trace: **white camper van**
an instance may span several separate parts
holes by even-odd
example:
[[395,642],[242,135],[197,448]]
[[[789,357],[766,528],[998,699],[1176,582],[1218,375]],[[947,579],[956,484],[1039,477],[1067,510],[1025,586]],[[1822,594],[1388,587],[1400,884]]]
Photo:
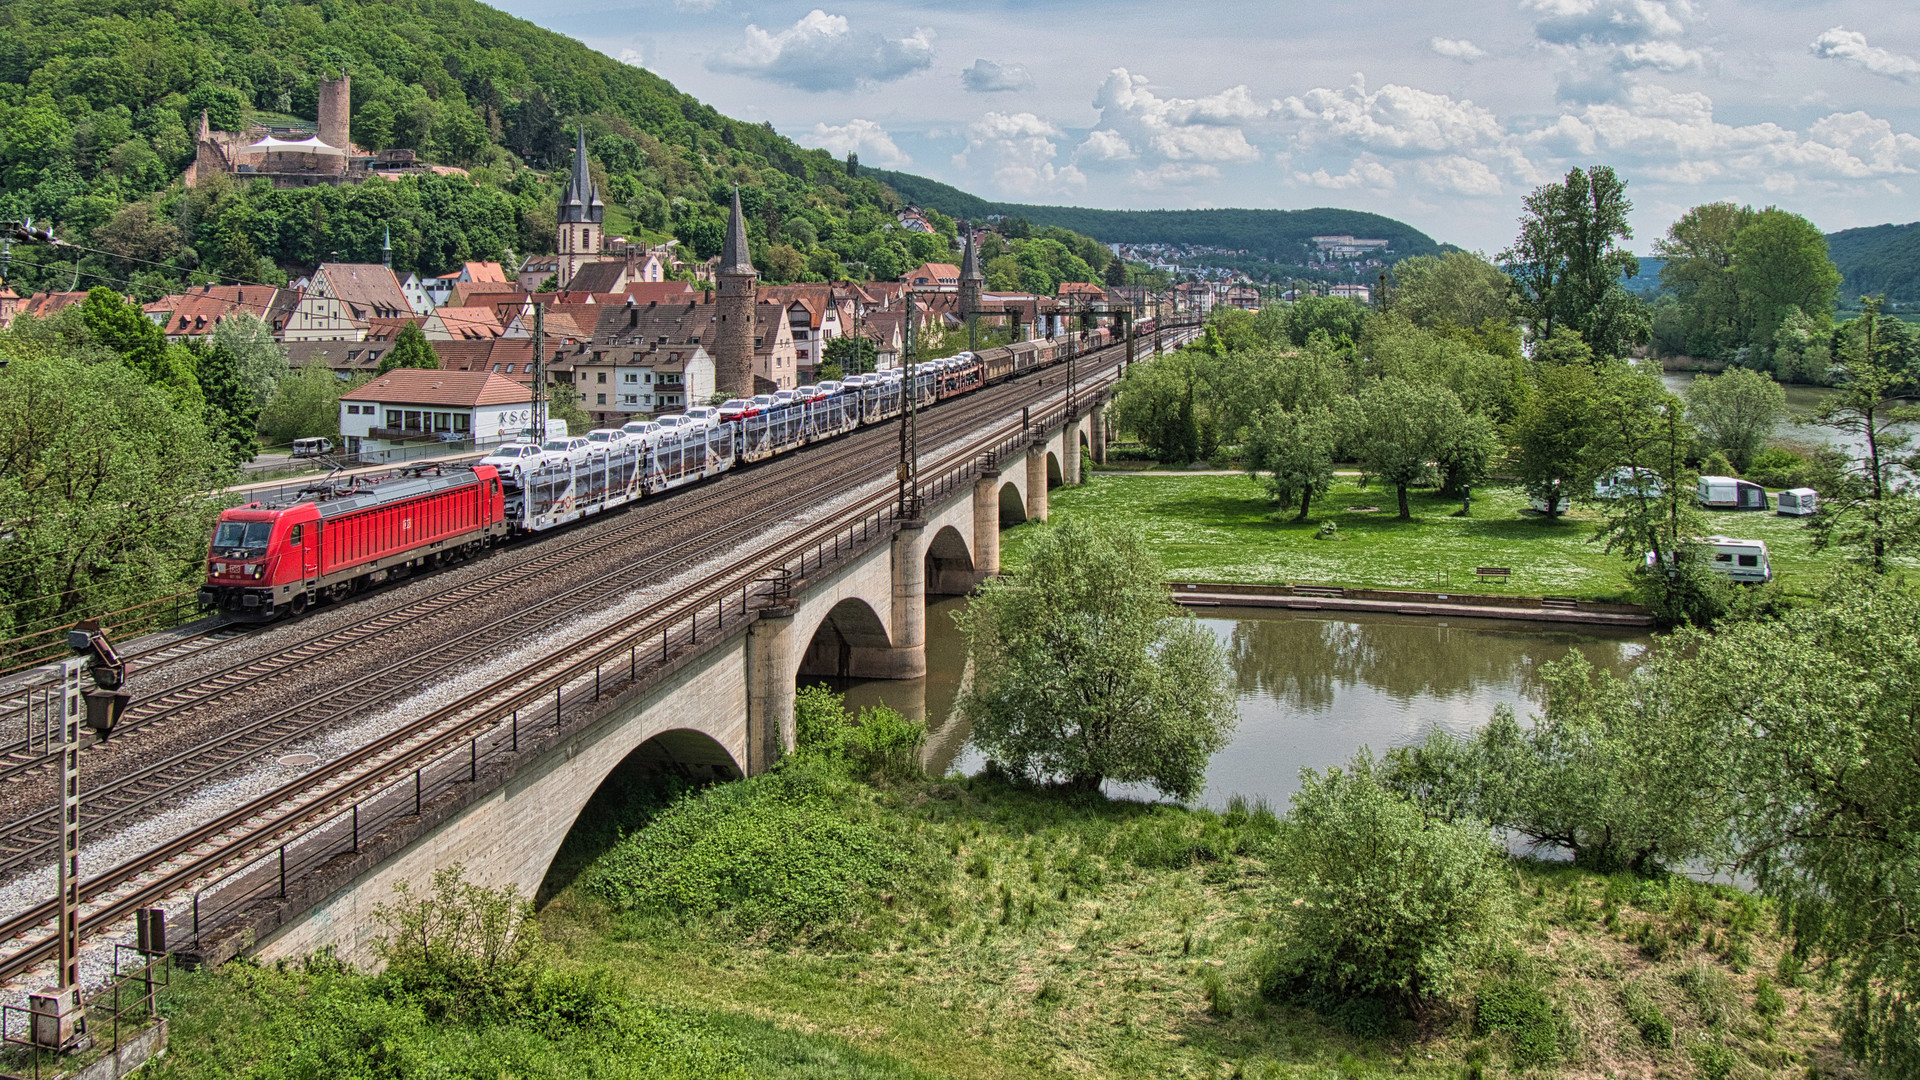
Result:
[[1699,477],[1696,493],[1697,503],[1706,508],[1728,510],[1765,510],[1770,506],[1766,490],[1758,484],[1732,477],[1703,475]]
[[1649,470],[1620,466],[1612,472],[1597,479],[1594,486],[1594,498],[1599,499],[1614,499],[1636,496],[1656,498],[1662,494],[1662,485],[1658,476]]
[[1785,489],[1776,496],[1777,514],[1789,516],[1809,516],[1818,509],[1819,498],[1816,489],[1804,488]]
[[1717,535],[1703,538],[1712,555],[1711,569],[1737,583],[1763,583],[1771,579],[1771,570],[1767,547],[1764,541],[1732,538]]

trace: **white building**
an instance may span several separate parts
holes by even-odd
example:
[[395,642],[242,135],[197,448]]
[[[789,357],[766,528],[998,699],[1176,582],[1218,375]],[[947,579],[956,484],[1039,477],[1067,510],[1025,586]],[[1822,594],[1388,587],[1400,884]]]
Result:
[[529,386],[490,372],[397,369],[341,396],[340,429],[348,452],[368,452],[433,441],[499,442],[531,424],[532,391]]

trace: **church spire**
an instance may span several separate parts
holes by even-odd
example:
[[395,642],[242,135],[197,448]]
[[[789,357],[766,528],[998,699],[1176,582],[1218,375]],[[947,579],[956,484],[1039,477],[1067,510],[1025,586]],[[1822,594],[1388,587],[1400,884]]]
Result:
[[383,264],[388,269],[392,269],[392,249],[390,235],[390,226],[383,226],[383,244],[382,248]]
[[719,273],[756,274],[751,261],[741,200],[737,186],[734,192],[729,220],[726,232]]
[[561,199],[559,224],[601,224],[604,214],[604,206],[591,179],[583,126],[577,129],[577,144],[569,180]]

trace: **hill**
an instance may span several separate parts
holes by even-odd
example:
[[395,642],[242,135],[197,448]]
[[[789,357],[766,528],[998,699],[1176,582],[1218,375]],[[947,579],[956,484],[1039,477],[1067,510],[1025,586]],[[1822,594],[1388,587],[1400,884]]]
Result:
[[1827,236],[1830,257],[1843,274],[1842,298],[1851,303],[1861,295],[1882,294],[1895,301],[1920,301],[1920,221],[1902,225],[1890,224],[1845,230]]
[[[585,127],[611,234],[650,240],[677,237],[703,256],[717,252],[722,232],[721,203],[738,183],[749,206],[754,259],[774,282],[860,272],[888,278],[949,249],[947,238],[897,229],[895,193],[822,151],[803,149],[766,126],[729,119],[651,73],[472,0],[284,0],[256,5],[207,0],[11,0],[0,6],[0,217],[55,222],[62,237],[97,250],[82,259],[80,278],[153,295],[184,282],[273,279],[328,258],[377,262],[383,234],[391,229],[396,270],[439,273],[462,261],[553,250],[555,204],[578,124]],[[188,190],[181,183],[204,109],[216,130],[315,119],[319,78],[344,71],[353,77],[353,141],[364,149],[412,148],[426,161],[471,173],[276,191],[261,180],[222,177]],[[76,268],[49,251],[17,251],[11,283],[17,288],[68,281]]]
[[1229,209],[1201,210],[1117,210],[991,202],[939,182],[911,174],[868,169],[907,202],[958,218],[978,220],[997,215],[1023,219],[1035,225],[1066,228],[1110,244],[1157,244],[1245,251],[1246,258],[1209,260],[1218,264],[1259,264],[1277,275],[1281,269],[1315,277],[1320,272],[1306,263],[1312,236],[1344,234],[1390,240],[1391,259],[1438,253],[1443,247],[1424,233],[1403,222],[1377,214],[1333,208],[1298,210]]

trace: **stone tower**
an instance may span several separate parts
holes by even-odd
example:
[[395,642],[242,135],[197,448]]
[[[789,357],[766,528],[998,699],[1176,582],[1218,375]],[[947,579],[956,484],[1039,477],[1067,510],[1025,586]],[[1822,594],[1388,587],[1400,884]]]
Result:
[[321,79],[318,88],[318,136],[321,142],[344,151],[351,151],[350,121],[351,109],[350,76],[344,74],[338,79]]
[[583,127],[577,131],[577,145],[570,178],[561,198],[557,220],[558,279],[562,288],[566,287],[580,266],[598,257],[601,251],[604,206],[591,180]]
[[966,233],[959,285],[959,309],[963,317],[978,314],[981,310],[984,275],[980,269],[972,231],[969,226]]
[[717,276],[716,304],[718,321],[714,353],[717,391],[727,397],[750,397],[753,393],[754,325],[757,273],[751,262],[740,196],[736,188]]

